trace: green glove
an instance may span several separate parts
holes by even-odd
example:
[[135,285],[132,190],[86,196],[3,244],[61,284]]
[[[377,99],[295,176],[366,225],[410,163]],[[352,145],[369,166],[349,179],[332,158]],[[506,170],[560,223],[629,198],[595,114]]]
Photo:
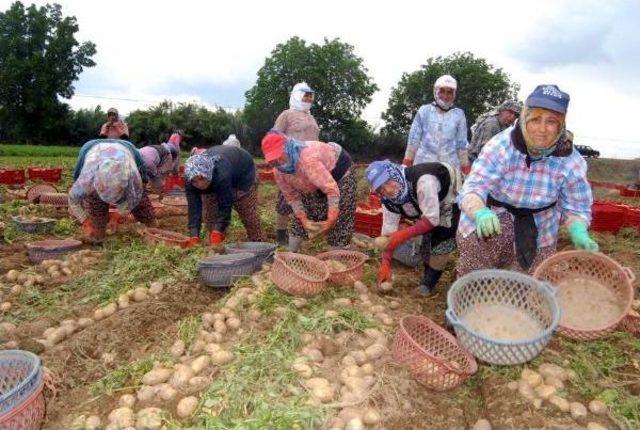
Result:
[[578,221],[575,221],[569,225],[568,230],[571,239],[574,245],[577,249],[581,249],[589,251],[597,252],[599,248],[598,244],[589,236],[586,225],[582,222]]
[[501,234],[501,227],[500,222],[496,214],[489,208],[485,207],[476,211],[474,216],[476,225],[477,234],[479,238],[488,238],[495,235]]

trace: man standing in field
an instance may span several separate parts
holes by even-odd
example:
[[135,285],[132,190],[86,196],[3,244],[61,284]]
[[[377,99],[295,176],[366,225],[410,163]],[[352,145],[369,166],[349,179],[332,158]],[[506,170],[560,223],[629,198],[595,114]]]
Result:
[[127,124],[120,120],[119,117],[118,112],[116,108],[110,108],[107,112],[107,122],[102,125],[100,132],[100,137],[104,138],[129,140],[129,132]]
[[469,157],[472,162],[477,158],[484,145],[494,136],[514,123],[520,114],[521,106],[519,102],[508,100],[502,103],[497,109],[493,109],[485,114],[481,115],[476,122],[471,128],[472,136],[469,148]]

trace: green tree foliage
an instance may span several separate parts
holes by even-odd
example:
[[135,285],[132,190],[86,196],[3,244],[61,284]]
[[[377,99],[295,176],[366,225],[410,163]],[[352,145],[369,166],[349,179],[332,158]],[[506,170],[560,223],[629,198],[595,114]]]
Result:
[[32,5],[27,8],[17,0],[7,11],[0,13],[0,125],[6,138],[18,141],[43,141],[62,136],[66,131],[69,111],[68,106],[60,102],[58,97],[69,98],[74,94],[74,82],[85,67],[95,66],[92,56],[96,53],[95,45],[91,42],[79,43],[75,37],[78,27],[75,17],[63,17],[60,4],[50,4],[40,7]]
[[183,103],[175,104],[169,101],[165,101],[146,110],[138,110],[131,112],[127,118],[131,140],[139,146],[147,144],[157,144],[166,141],[174,129],[183,129],[186,135],[185,140],[187,147],[207,147],[220,144],[231,134],[235,134],[244,146],[247,139],[246,127],[242,123],[240,114],[219,109],[212,111],[202,106],[190,103]]
[[381,115],[386,124],[382,131],[386,135],[407,135],[415,114],[421,105],[433,101],[433,86],[437,78],[445,74],[452,75],[458,82],[458,87],[456,105],[465,111],[468,126],[471,126],[479,115],[486,111],[489,107],[497,105],[506,99],[516,99],[519,86],[511,81],[509,75],[502,70],[487,63],[485,59],[476,57],[469,52],[455,54],[445,57],[429,58],[426,63],[418,71],[403,74],[397,86],[392,89],[387,110]]
[[321,138],[338,142],[353,150],[355,142],[346,140],[355,134],[365,134],[368,130],[365,123],[358,118],[378,87],[369,76],[361,58],[355,55],[354,47],[337,39],[329,40],[325,39],[323,44],[309,44],[296,36],[282,44],[278,44],[259,71],[256,85],[246,92],[245,118],[250,130],[252,142],[257,145],[263,134],[272,127],[278,114],[289,107],[289,97],[294,84],[305,80],[316,92],[314,104],[311,111],[321,128]]
[[106,113],[99,105],[92,109],[80,109],[77,111],[72,111],[69,117],[68,130],[69,135],[68,144],[73,145],[81,145],[87,141],[98,137],[99,131],[101,126],[106,120]]

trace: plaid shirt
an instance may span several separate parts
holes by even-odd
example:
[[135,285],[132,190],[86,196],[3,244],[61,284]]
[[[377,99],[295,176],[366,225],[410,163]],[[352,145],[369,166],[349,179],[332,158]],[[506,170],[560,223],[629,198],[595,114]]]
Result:
[[459,108],[453,108],[445,113],[432,104],[428,104],[420,107],[413,121],[408,138],[408,145],[417,147],[417,152],[415,157],[414,164],[439,161],[448,163],[455,167],[460,169],[460,163],[458,152],[467,148],[467,130],[465,113]]
[[[459,204],[468,193],[475,193],[486,202],[489,194],[497,200],[516,207],[536,209],[549,205],[557,201],[557,206],[533,215],[538,229],[538,246],[542,247],[555,245],[560,223],[565,221],[568,215],[580,218],[589,226],[591,218],[592,193],[587,178],[587,165],[581,155],[573,148],[568,156],[549,156],[537,161],[532,161],[529,168],[526,163],[526,154],[516,148],[512,142],[511,135],[513,127],[509,127],[487,143],[476,160],[459,196]],[[464,237],[475,231],[475,221],[463,211],[459,225],[459,230]],[[499,213],[507,210],[503,208],[493,207],[494,212]]]

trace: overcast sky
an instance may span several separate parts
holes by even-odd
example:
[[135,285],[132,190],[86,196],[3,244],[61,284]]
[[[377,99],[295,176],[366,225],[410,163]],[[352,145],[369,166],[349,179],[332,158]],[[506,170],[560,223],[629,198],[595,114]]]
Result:
[[[415,71],[429,57],[467,50],[508,72],[521,86],[520,98],[524,99],[538,83],[555,83],[572,96],[567,121],[576,136],[576,143],[594,146],[605,156],[624,158],[640,157],[640,131],[637,126],[640,109],[640,0],[509,1],[372,1],[324,0],[320,1],[236,0],[229,1],[165,0],[122,1],[62,0],[63,14],[76,16],[80,27],[78,41],[90,40],[97,44],[96,66],[84,71],[76,85],[76,96],[70,101],[71,107],[115,106],[124,112],[153,105],[164,99],[196,102],[209,106],[241,108],[244,102],[244,92],[255,83],[256,73],[276,44],[296,35],[312,43],[335,37],[353,45],[380,89],[363,115],[372,125],[381,126],[380,114],[386,107],[390,90],[405,72]],[[13,2],[0,0],[4,11]]]

